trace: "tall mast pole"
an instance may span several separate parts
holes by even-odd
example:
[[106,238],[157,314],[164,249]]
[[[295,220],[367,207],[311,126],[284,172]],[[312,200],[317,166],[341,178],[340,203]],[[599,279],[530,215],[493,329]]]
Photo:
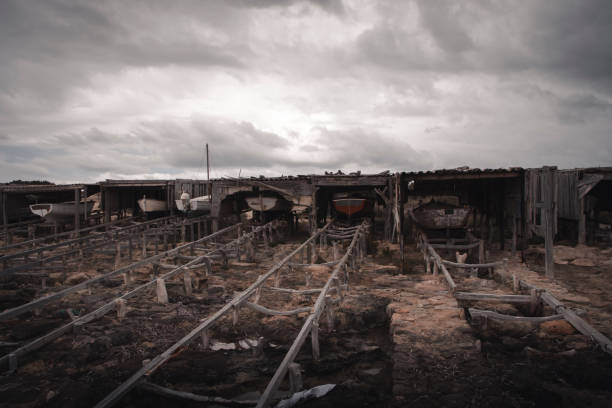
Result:
[[209,152],[208,143],[206,143],[206,154],[207,172],[208,194],[209,195],[211,195],[211,190],[210,175],[209,156]]

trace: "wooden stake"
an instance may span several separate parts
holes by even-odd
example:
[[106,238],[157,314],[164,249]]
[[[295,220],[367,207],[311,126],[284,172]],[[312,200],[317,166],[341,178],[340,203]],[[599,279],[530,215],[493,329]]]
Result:
[[193,286],[192,288],[192,283],[191,272],[188,270],[184,270],[183,276],[184,280],[184,284],[185,292],[186,296],[191,296],[192,294]]
[[167,304],[168,302],[168,296],[166,288],[165,282],[163,279],[159,278],[156,280],[157,284],[156,290],[157,298],[157,302],[163,304]]
[[202,346],[204,350],[208,349],[210,341],[209,333],[208,329],[205,329],[201,331],[201,334]]
[[235,326],[237,325],[238,321],[238,308],[237,306],[233,306],[232,309],[232,325]]
[[120,321],[126,316],[127,312],[127,300],[120,298],[115,300],[115,308],[117,312],[117,316]]
[[313,360],[318,361],[320,357],[319,338],[319,324],[318,320],[316,320],[312,323],[311,332],[311,340],[312,346]]
[[291,363],[288,367],[290,386],[290,392],[293,394],[298,392],[302,390],[303,386],[301,371],[301,366],[296,363]]

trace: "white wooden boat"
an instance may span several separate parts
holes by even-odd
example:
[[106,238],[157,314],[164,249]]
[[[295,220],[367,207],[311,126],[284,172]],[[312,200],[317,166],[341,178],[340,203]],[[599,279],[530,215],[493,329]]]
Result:
[[141,198],[143,199],[138,200],[138,204],[141,210],[146,213],[157,212],[167,211],[168,209],[167,204],[165,200],[154,199],[145,197]]
[[[74,202],[65,202],[63,203],[54,203],[32,204],[29,206],[32,213],[41,217],[52,220],[68,219],[74,216],[75,206]],[[78,205],[79,214],[82,215],[85,209],[89,214],[94,206],[94,201],[88,201],[86,202],[80,202]]]
[[182,212],[202,212],[200,213],[210,212],[211,204],[211,198],[209,195],[190,198],[188,193],[184,193],[181,195],[181,199],[175,201],[177,209]]
[[246,200],[248,206],[253,210],[258,212],[279,211],[289,211],[293,207],[293,203],[290,201],[282,198],[266,196],[255,196],[253,197],[247,197]]

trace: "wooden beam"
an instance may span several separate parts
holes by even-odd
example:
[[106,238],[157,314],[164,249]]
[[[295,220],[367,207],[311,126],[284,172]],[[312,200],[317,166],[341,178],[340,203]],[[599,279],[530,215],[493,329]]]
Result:
[[238,405],[251,406],[255,405],[257,401],[251,400],[237,400],[222,398],[223,397],[204,396],[182,391],[179,391],[164,387],[146,381],[139,384],[138,387],[143,390],[151,392],[161,396],[190,401],[210,403],[226,405]]
[[545,273],[548,278],[554,279],[554,256],[553,252],[554,244],[554,226],[556,221],[554,218],[554,182],[555,176],[553,167],[545,166],[542,170],[542,181],[544,206],[543,210],[544,220],[545,259]]
[[483,293],[461,292],[455,292],[455,298],[460,301],[481,302],[490,302],[501,303],[520,304],[527,305],[531,304],[532,300],[531,296],[521,295],[504,295]]
[[[603,350],[609,354],[612,354],[612,341],[584,320],[575,312],[570,309],[557,299],[548,291],[544,290],[541,295],[542,301],[552,308],[557,313],[561,313],[569,323],[584,335],[596,342]],[[519,280],[519,285],[523,288],[530,289],[539,289],[535,286],[530,284],[523,280]]]
[[294,315],[306,312],[310,312],[312,308],[310,307],[306,307],[285,311],[281,311],[270,309],[260,305],[253,303],[248,302],[244,301],[243,305],[255,311],[265,314],[269,315],[282,316],[287,316]]

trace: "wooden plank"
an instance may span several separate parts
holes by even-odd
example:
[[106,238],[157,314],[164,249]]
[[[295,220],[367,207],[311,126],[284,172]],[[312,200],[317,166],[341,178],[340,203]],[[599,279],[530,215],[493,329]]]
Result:
[[[566,319],[572,325],[581,333],[596,342],[601,348],[601,349],[609,354],[612,354],[612,341],[584,320],[574,312],[553,296],[550,292],[543,290],[540,298],[557,313],[561,313]],[[540,289],[523,280],[519,280],[519,285],[523,288],[530,289]]]
[[545,257],[545,273],[548,278],[554,279],[554,256],[553,252],[554,240],[554,224],[555,224],[553,203],[554,197],[554,179],[553,167],[545,166],[542,173],[544,210],[543,208],[544,222]]
[[269,315],[282,316],[288,316],[306,312],[310,312],[312,308],[310,307],[306,307],[285,311],[280,311],[267,308],[263,306],[245,301],[243,305],[255,311],[265,314]]
[[483,293],[463,292],[456,292],[454,296],[457,300],[464,301],[471,301],[476,302],[480,301],[485,302],[507,303],[516,304],[520,304],[529,305],[531,302],[531,296],[521,295],[503,295]]
[[493,268],[505,265],[503,261],[498,261],[489,263],[467,264],[452,262],[453,261],[442,260],[443,265],[451,266],[457,268],[469,269],[474,268]]
[[[546,316],[537,317],[527,316],[514,316],[502,314],[492,311],[488,310],[484,310],[473,308],[468,308],[469,315],[473,318],[484,318],[502,321],[519,322],[524,322],[538,324],[548,321],[562,320],[566,317],[562,314],[557,314]],[[583,310],[581,314],[586,314]]]
[[142,389],[165,397],[169,397],[177,399],[218,404],[229,405],[238,405],[251,406],[255,405],[257,401],[251,400],[236,400],[210,396],[204,396],[182,391],[179,391],[164,387],[146,381],[141,383],[138,387]]

